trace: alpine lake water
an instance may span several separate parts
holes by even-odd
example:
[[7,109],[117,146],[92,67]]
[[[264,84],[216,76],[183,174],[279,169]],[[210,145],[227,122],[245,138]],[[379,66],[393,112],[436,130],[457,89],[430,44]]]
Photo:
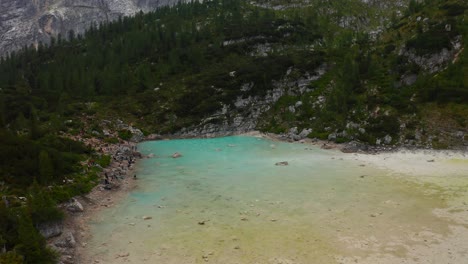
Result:
[[[421,181],[422,176],[401,174],[367,164],[337,150],[324,150],[308,144],[277,142],[265,138],[248,136],[233,136],[220,138],[155,141],[142,143],[137,147],[144,155],[155,154],[150,158],[142,159],[137,166],[138,187],[117,205],[99,212],[91,222],[92,237],[87,246],[87,257],[92,261],[103,263],[282,263],[363,263],[371,257],[378,259],[390,258],[389,264],[398,259],[415,260],[410,249],[423,247],[429,250],[440,245],[440,240],[453,234],[451,227],[456,222],[433,213],[448,207],[452,201],[467,201],[468,175],[444,175],[445,180],[441,184],[436,176],[425,176],[429,181]],[[275,166],[276,162],[288,161],[289,166]],[[183,155],[179,158],[171,158],[176,151]],[[433,252],[432,260],[441,254]]]

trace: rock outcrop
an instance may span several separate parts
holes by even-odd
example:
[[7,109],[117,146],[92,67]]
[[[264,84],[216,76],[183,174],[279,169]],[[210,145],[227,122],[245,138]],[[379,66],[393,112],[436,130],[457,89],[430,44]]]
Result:
[[[306,73],[302,76],[298,78],[289,78],[292,68],[288,70],[281,80],[276,81],[272,81],[273,89],[268,91],[265,96],[239,95],[234,103],[228,105],[224,105],[223,108],[214,114],[205,118],[197,125],[181,129],[173,135],[177,137],[212,137],[246,133],[255,130],[262,115],[266,112],[284,95],[301,95],[310,91],[309,84],[318,79],[326,73],[328,66],[324,63],[312,73]],[[248,91],[253,88],[253,83],[245,83],[239,88],[243,93],[248,94]],[[302,134],[304,138],[309,134],[311,130],[302,131],[298,136]],[[295,108],[300,107],[303,103],[299,101],[294,104]]]
[[159,6],[170,5],[178,2],[174,0],[2,0],[0,3],[0,56],[3,56],[12,51],[17,50],[25,46],[36,45],[40,43],[49,43],[51,36],[58,36],[60,33],[64,38],[68,36],[69,31],[72,30],[75,34],[82,33],[94,23],[105,22],[115,20],[122,16],[131,16],[140,11],[147,12],[153,10]]

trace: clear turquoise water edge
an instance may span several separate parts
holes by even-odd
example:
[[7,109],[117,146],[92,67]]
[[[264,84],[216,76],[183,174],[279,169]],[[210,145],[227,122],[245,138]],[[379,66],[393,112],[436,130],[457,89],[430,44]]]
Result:
[[[234,136],[212,139],[192,139],[143,142],[138,147],[143,154],[153,156],[140,161],[137,167],[138,187],[116,206],[105,210],[93,219],[91,226],[92,237],[87,246],[88,259],[101,263],[324,263],[339,263],[340,258],[353,257],[361,258],[370,253],[366,246],[356,247],[358,243],[377,243],[385,246],[398,241],[404,244],[409,231],[418,232],[430,229],[431,233],[443,235],[447,233],[449,226],[445,220],[432,214],[432,209],[445,206],[438,191],[428,193],[422,184],[406,180],[402,177],[349,158],[343,158],[345,154],[332,150],[323,150],[315,146],[277,142],[263,138],[244,136]],[[391,254],[406,254],[405,247],[395,247]],[[275,166],[276,162],[288,161],[289,166]],[[183,155],[179,158],[170,157],[175,151]],[[145,215],[152,219],[144,220]]]

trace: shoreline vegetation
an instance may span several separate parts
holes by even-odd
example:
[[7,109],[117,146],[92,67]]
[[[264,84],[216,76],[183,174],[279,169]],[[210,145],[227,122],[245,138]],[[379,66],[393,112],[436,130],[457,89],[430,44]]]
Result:
[[[71,139],[82,143],[91,148],[101,157],[107,157],[108,161],[108,165],[103,168],[96,164],[94,160],[90,159],[83,165],[89,168],[97,166],[103,170],[99,174],[98,183],[90,192],[74,197],[69,201],[57,206],[66,214],[63,222],[58,224],[61,230],[47,240],[47,245],[59,253],[60,259],[60,263],[81,263],[79,259],[79,252],[86,249],[86,242],[90,234],[87,232],[88,222],[92,215],[98,212],[103,208],[111,207],[136,186],[136,175],[134,171],[134,164],[143,157],[137,150],[137,143],[129,138],[126,140],[120,139],[112,143],[101,138],[93,137],[85,137],[79,134],[77,135],[66,135]],[[52,229],[56,228],[57,224],[53,222],[44,228],[46,229],[51,228]],[[117,132],[113,132],[109,131],[110,134],[116,136]]]
[[[90,193],[74,198],[85,207],[83,211],[76,213],[68,212],[64,222],[64,230],[61,236],[53,238],[48,241],[48,245],[55,245],[61,241],[70,240],[70,233],[75,241],[74,250],[58,250],[62,255],[62,263],[73,263],[66,260],[70,260],[80,264],[87,252],[87,242],[91,236],[89,228],[90,221],[101,212],[116,205],[138,186],[138,181],[132,177],[135,175],[133,165],[124,170],[111,190],[106,190],[103,184],[105,173],[121,167],[122,156],[116,159],[122,148],[136,149],[138,143],[126,142],[122,144],[115,144],[105,148],[95,140],[91,139],[93,147],[104,154],[111,155],[112,161],[108,167],[103,170],[101,183],[96,186]],[[318,147],[324,149],[344,152],[351,159],[359,160],[369,165],[388,169],[403,173],[418,175],[418,172],[424,173],[430,171],[452,172],[457,170],[446,163],[438,162],[451,159],[468,159],[467,151],[453,150],[413,149],[402,148],[372,149],[349,151],[348,144],[342,144],[321,140],[303,139],[294,143]],[[292,142],[281,135],[252,131],[252,132],[237,134],[241,136],[248,136],[266,138],[270,140],[284,142]],[[179,137],[148,135],[143,141],[167,140],[184,139]],[[143,156],[138,152],[132,152],[127,158],[133,159],[149,158]],[[99,263],[99,259],[94,262]]]

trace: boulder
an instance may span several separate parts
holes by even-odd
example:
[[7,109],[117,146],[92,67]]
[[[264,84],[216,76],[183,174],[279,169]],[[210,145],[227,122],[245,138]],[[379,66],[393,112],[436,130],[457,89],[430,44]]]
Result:
[[71,233],[67,233],[62,239],[58,240],[55,244],[55,246],[62,248],[74,248],[76,245],[76,241],[72,233],[70,232]]
[[296,127],[291,128],[288,132],[288,134],[298,134],[298,128]]
[[384,144],[388,145],[391,144],[392,140],[392,137],[390,135],[386,135],[383,140],[384,140]]
[[350,142],[345,144],[345,146],[341,148],[341,151],[344,153],[353,153],[361,151],[366,151],[368,150],[368,146],[365,144],[359,142],[353,141]]
[[463,131],[458,131],[455,133],[455,137],[459,138],[460,139],[464,139],[465,135]]
[[63,226],[63,225],[62,221],[54,221],[52,222],[48,222],[37,225],[36,227],[41,235],[45,238],[47,239],[49,238],[58,236],[62,234]]
[[132,136],[130,139],[131,142],[139,143],[145,139],[145,137],[142,131],[139,129],[131,127],[129,127],[130,132],[131,130]]
[[303,129],[299,135],[300,138],[303,139],[307,137],[311,132],[312,134],[312,129],[308,128],[307,129]]
[[73,212],[83,212],[84,210],[84,209],[81,203],[77,200],[73,198],[71,202],[66,207],[68,211]]

